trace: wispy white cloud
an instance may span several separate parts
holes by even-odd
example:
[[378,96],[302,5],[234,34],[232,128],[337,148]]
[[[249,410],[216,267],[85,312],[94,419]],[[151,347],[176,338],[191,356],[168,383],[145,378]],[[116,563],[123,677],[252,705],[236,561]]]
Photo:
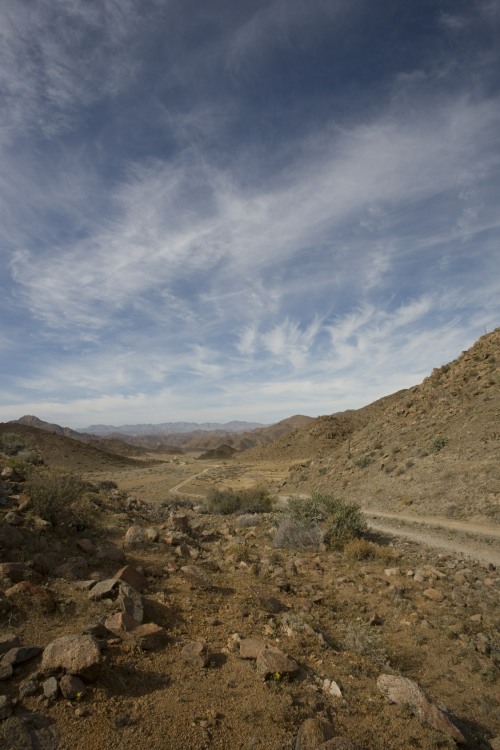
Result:
[[[495,321],[498,311],[498,187],[500,183],[500,100],[493,85],[478,85],[484,70],[493,70],[493,46],[481,43],[491,21],[492,4],[478,0],[447,14],[432,10],[433,36],[423,57],[417,39],[404,39],[416,53],[391,67],[383,53],[383,77],[376,79],[377,65],[355,68],[348,44],[334,44],[352,28],[354,41],[367,12],[372,22],[388,22],[383,13],[375,18],[370,4],[297,0],[210,6],[201,20],[188,3],[41,0],[29,13],[27,4],[10,7],[0,21],[0,160],[0,310],[11,357],[0,362],[5,387],[19,408],[21,392],[28,411],[74,408],[75,420],[88,406],[129,420],[124,411],[193,410],[192,397],[210,418],[244,405],[246,416],[288,410],[334,411],[415,381],[439,360],[455,355]],[[351,74],[360,98],[343,88],[341,71]],[[469,51],[467,71],[457,52],[457,38]],[[267,75],[277,84],[266,89]]]

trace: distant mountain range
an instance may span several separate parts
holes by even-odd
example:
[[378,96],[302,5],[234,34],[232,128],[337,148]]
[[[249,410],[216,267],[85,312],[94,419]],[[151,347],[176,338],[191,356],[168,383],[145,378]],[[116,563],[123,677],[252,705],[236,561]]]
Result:
[[117,426],[100,424],[94,425],[84,428],[79,428],[77,431],[81,433],[89,433],[93,435],[102,436],[123,434],[132,436],[153,435],[163,435],[203,431],[204,432],[222,431],[226,433],[239,433],[268,426],[262,423],[239,421],[231,421],[227,423],[203,423],[181,422],[167,422],[156,424],[145,424],[121,425]]

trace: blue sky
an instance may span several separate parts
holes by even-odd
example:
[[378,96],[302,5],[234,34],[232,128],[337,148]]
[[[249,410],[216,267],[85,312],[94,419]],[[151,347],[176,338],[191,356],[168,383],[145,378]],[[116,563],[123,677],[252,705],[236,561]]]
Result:
[[493,0],[173,0],[12,0],[0,10],[0,421],[28,414],[74,427],[97,423],[254,420],[270,423],[299,412],[315,416],[361,406],[381,396],[420,382],[435,367],[454,358],[484,333],[500,325],[500,4]]

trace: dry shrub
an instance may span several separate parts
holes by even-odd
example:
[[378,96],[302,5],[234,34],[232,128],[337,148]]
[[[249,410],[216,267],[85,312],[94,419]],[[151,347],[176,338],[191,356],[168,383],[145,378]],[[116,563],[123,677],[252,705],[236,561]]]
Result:
[[394,559],[394,552],[388,548],[362,538],[349,540],[343,548],[343,552],[346,558],[350,560],[373,560],[378,559],[386,562]]
[[59,523],[63,522],[75,525],[88,525],[96,508],[85,495],[89,487],[78,475],[63,472],[53,468],[39,468],[30,470],[26,483],[25,488],[31,499],[33,509],[40,517],[53,523]]
[[291,518],[286,517],[280,523],[275,533],[273,540],[273,546],[276,548],[311,548],[318,549],[323,539],[323,533],[319,526],[315,525],[305,525]]
[[361,622],[350,622],[342,624],[342,635],[341,642],[342,646],[345,650],[360,654],[381,665],[387,664],[388,658],[386,650],[381,636],[378,630],[371,626]]

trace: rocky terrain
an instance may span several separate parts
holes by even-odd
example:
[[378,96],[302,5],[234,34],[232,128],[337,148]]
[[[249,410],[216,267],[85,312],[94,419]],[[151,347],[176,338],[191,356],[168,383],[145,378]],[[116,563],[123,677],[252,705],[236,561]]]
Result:
[[3,458],[0,584],[0,739],[4,748],[77,749],[108,748],[255,748],[308,750],[314,748],[392,748],[499,748],[500,725],[498,694],[498,575],[493,566],[395,541],[355,542],[342,548],[282,549],[272,545],[279,513],[222,516],[207,514],[205,504],[179,503],[173,497],[159,506],[143,502],[103,481],[87,487],[96,514],[88,526],[49,522],[36,515],[23,482]]
[[[500,697],[498,691],[500,577],[493,561],[498,500],[498,331],[484,337],[456,361],[438,369],[419,386],[390,396],[363,409],[319,418],[263,448],[238,454],[223,450],[202,458],[166,455],[126,457],[28,424],[0,424],[0,531],[0,747],[9,750],[93,750],[143,747],[182,750],[396,750],[464,747],[491,750],[500,749]],[[307,495],[317,489],[368,507],[380,530],[359,529],[354,538],[330,543],[322,535],[310,549],[282,527],[290,494]],[[206,497],[213,487],[243,489],[259,485],[278,493],[265,512],[215,512]],[[402,525],[431,514],[456,529],[448,545],[428,547],[425,538],[411,532],[415,541],[391,535],[394,514]],[[492,531],[482,543],[493,555],[460,552],[474,530],[489,527]]]

